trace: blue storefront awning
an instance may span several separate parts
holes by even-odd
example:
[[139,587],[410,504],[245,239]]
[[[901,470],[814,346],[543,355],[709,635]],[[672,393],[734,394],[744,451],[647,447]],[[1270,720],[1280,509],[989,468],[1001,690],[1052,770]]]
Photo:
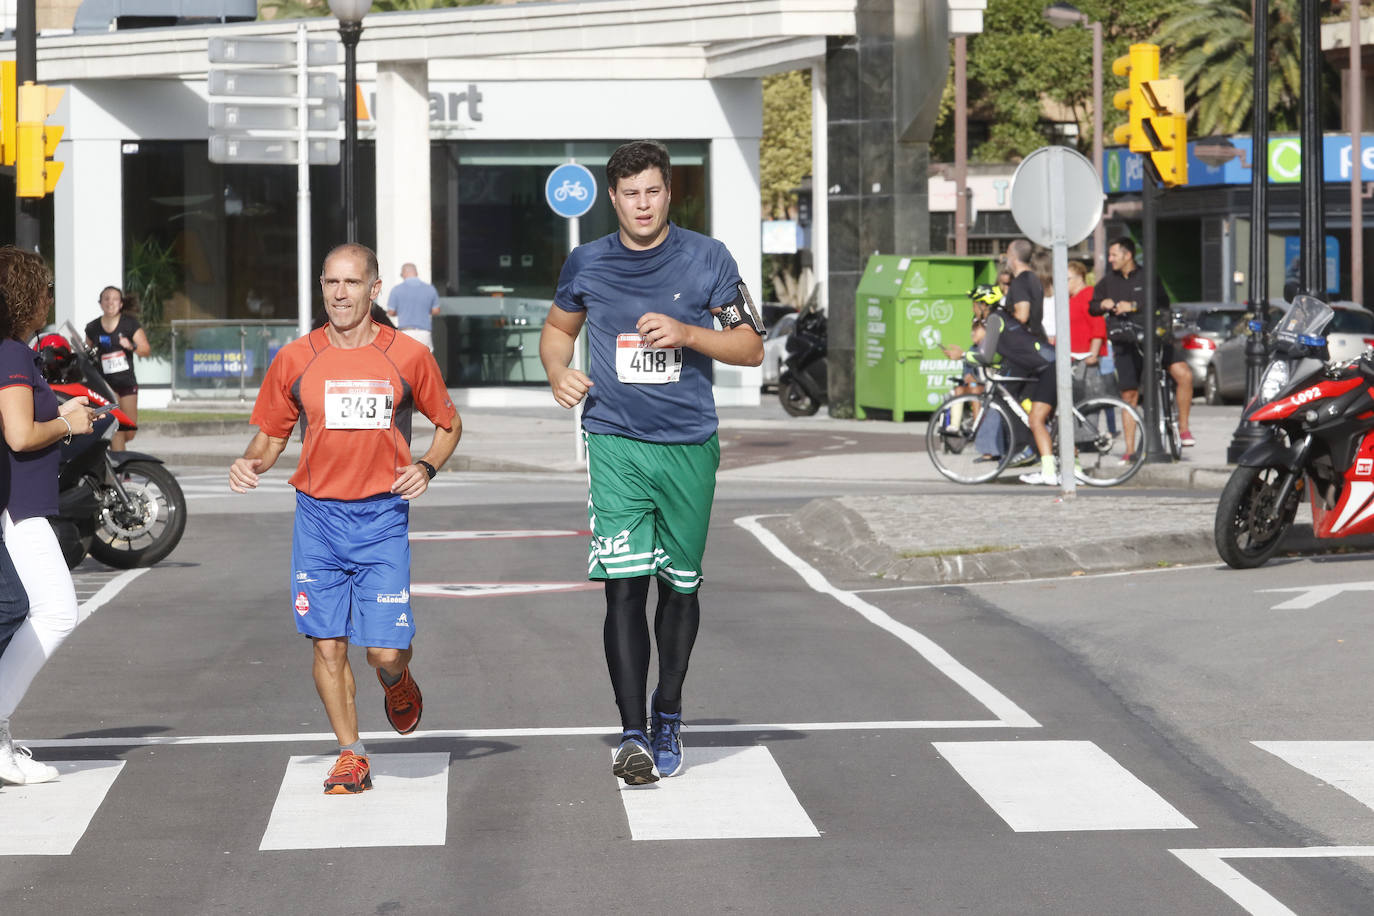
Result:
[[[1251,181],[1252,139],[1248,136],[1232,136],[1225,138],[1207,138],[1189,142],[1188,165],[1188,186],[1249,185]],[[1110,194],[1139,192],[1142,188],[1143,154],[1133,153],[1123,147],[1104,149],[1103,191]],[[1266,159],[1269,184],[1296,184],[1301,179],[1301,139],[1297,136],[1269,137]],[[1350,182],[1353,162],[1351,138],[1349,134],[1328,134],[1323,137],[1324,183]],[[1219,165],[1209,165],[1196,155],[1198,145],[1215,146],[1224,139],[1236,150],[1234,157]],[[1374,181],[1374,135],[1361,137],[1359,164],[1361,181]]]

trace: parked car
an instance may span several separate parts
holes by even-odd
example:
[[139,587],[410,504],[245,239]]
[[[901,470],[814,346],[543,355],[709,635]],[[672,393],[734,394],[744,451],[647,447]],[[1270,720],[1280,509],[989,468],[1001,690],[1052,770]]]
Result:
[[[1242,317],[1233,324],[1231,337],[1217,346],[1206,369],[1203,386],[1204,400],[1209,404],[1218,404],[1230,401],[1238,402],[1244,398],[1246,379],[1245,346],[1249,332]],[[1374,314],[1353,302],[1332,302],[1334,316],[1327,332],[1328,349],[1332,360],[1343,360],[1355,358],[1367,347],[1374,346]],[[1266,322],[1271,325],[1286,311],[1286,304],[1270,304]]]
[[770,391],[778,386],[781,365],[786,356],[786,339],[791,333],[798,316],[796,310],[785,314],[775,320],[767,329],[764,340],[764,356],[762,366],[762,388]]
[[1192,307],[1181,313],[1176,305],[1174,313],[1174,335],[1176,352],[1180,354],[1192,369],[1196,386],[1202,384],[1209,364],[1217,347],[1232,336],[1235,328],[1246,311],[1246,305],[1234,303],[1188,303],[1182,305]]

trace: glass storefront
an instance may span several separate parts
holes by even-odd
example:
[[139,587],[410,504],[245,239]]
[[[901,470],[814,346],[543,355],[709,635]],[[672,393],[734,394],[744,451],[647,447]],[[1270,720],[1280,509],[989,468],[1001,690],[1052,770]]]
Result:
[[[444,140],[431,143],[432,281],[441,296],[441,313],[435,324],[436,355],[450,387],[545,384],[536,344],[567,251],[568,223],[553,213],[544,201],[544,181],[552,167],[573,158],[589,167],[600,183],[614,142],[517,142]],[[159,358],[141,363],[139,380],[147,385],[170,381],[171,321],[295,319],[296,312],[296,169],[292,166],[232,166],[209,163],[204,141],[141,141],[125,143],[123,194],[124,262],[130,285],[147,289],[139,314]],[[672,219],[683,227],[703,232],[709,227],[707,141],[669,142],[674,159]],[[343,198],[338,167],[311,167],[313,266],[343,237]],[[361,238],[373,237],[375,224],[374,148],[370,142],[359,143],[356,203]],[[617,224],[603,187],[593,207],[579,222],[582,241],[611,233]],[[400,265],[381,265],[390,286]],[[323,314],[316,287],[315,312]]]

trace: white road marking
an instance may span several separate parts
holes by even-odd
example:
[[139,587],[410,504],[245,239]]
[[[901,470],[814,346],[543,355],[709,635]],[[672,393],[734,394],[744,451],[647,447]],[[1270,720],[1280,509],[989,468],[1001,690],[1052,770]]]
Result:
[[1099,747],[1088,741],[989,741],[981,742],[934,742],[935,748],[1012,829],[1018,832],[1117,830],[1195,829],[1195,825]]
[[1374,741],[1253,741],[1254,745],[1282,759],[1291,765],[1312,775],[1347,793],[1363,804],[1374,809]]
[[1298,610],[1311,608],[1329,599],[1338,597],[1345,591],[1374,591],[1374,582],[1359,582],[1343,583],[1257,590],[1263,593],[1298,593],[1295,597],[1274,606],[1271,610]]
[[[160,746],[195,746],[225,744],[286,744],[336,741],[333,732],[182,736],[160,735],[95,737],[61,739],[25,739],[22,743],[33,748],[82,748]],[[832,731],[856,731],[880,733],[886,731],[1005,728],[1006,722],[990,720],[904,720],[882,721],[745,723],[724,724],[692,723],[694,733],[741,733],[764,734],[778,732],[796,734]],[[418,738],[460,739],[493,739],[577,736],[618,736],[623,732],[620,725],[591,726],[418,730],[411,736]],[[373,731],[360,734],[363,741],[382,741],[396,738],[395,731]]]
[[115,598],[120,592],[137,578],[150,570],[146,567],[124,571],[106,583],[93,595],[79,605],[79,622],[84,621],[107,603]]
[[832,598],[855,611],[866,620],[900,639],[930,664],[962,688],[992,712],[1003,725],[1010,727],[1039,727],[1039,723],[994,687],[961,663],[936,643],[914,629],[897,621],[887,614],[851,592],[842,590],[830,584],[820,573],[791,551],[775,536],[759,523],[760,515],[734,519],[735,523],[755,536],[777,559],[797,573],[810,588]]
[[324,795],[322,784],[336,756],[291,756],[259,850],[312,849],[393,846],[442,846],[446,843],[449,753],[442,753],[369,754],[373,789],[354,796]]
[[45,761],[58,768],[60,775],[56,781],[32,786],[4,786],[0,791],[0,855],[70,855],[86,830],[112,784],[125,766],[125,761]]
[[762,746],[686,748],[682,773],[643,787],[619,786],[633,840],[669,840],[816,837],[820,834],[803,809],[768,749]]
[[572,582],[518,583],[411,583],[410,597],[461,598],[498,597],[523,594],[599,590],[603,588],[602,583],[583,581]]
[[1184,849],[1172,849],[1170,852],[1253,916],[1296,916],[1295,912],[1284,905],[1261,887],[1232,867],[1224,860],[1239,858],[1331,858],[1374,856],[1374,846],[1333,846],[1329,847]]
[[590,536],[591,532],[586,530],[456,530],[454,531],[413,531],[408,534],[411,541],[450,541],[473,540],[517,539],[586,536]]

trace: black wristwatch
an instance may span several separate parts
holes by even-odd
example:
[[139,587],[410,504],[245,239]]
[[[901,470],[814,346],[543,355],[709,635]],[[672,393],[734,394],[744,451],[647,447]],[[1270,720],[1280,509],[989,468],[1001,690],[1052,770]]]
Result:
[[437,473],[437,469],[431,464],[421,459],[413,462],[424,469],[429,479],[433,480]]

